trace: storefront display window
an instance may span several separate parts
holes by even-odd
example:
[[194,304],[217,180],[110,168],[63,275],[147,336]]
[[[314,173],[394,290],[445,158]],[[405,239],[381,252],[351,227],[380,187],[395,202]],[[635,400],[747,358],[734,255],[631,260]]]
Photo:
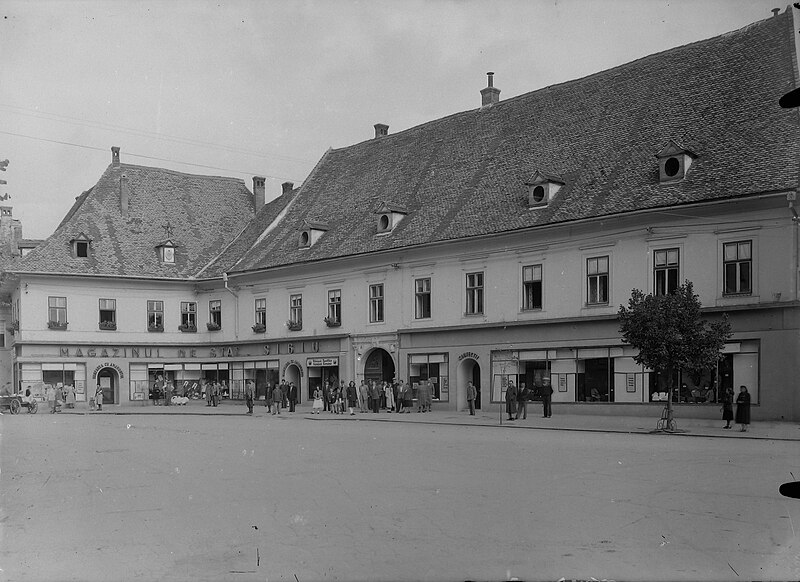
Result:
[[426,381],[430,384],[432,397],[433,400],[443,402],[449,401],[449,377],[448,354],[411,354],[409,357],[409,380],[416,399],[416,391],[421,382]]

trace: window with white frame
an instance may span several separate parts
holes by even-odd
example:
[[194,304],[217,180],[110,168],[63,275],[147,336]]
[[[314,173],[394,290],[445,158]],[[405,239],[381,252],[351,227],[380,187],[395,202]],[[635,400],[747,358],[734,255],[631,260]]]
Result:
[[257,298],[255,300],[254,323],[257,325],[266,326],[266,298]]
[[607,304],[609,300],[609,256],[587,258],[587,304],[592,305]]
[[147,300],[147,312],[148,330],[163,330],[164,322],[164,305],[162,300]]
[[302,294],[294,294],[290,296],[290,322],[294,324],[302,324]]
[[116,299],[99,299],[99,324],[113,325],[116,324]]
[[369,321],[373,323],[384,322],[384,284],[374,284],[369,286]]
[[749,240],[726,243],[723,246],[723,262],[724,294],[748,294],[752,293],[752,241]]
[[677,289],[679,285],[679,249],[675,248],[654,250],[654,295],[665,295],[674,293]]
[[484,314],[484,272],[466,273],[466,305],[465,314],[470,315]]
[[209,300],[209,323],[218,328],[221,328],[221,300]]
[[197,302],[181,302],[181,325],[186,328],[197,328]]
[[328,322],[334,324],[341,324],[341,289],[328,290]]
[[431,318],[431,278],[421,278],[415,280],[415,319],[426,319]]
[[56,324],[63,325],[67,325],[67,301],[66,297],[48,297],[48,321]]
[[541,309],[543,305],[542,280],[542,265],[532,265],[528,266],[523,266],[523,310],[532,310]]

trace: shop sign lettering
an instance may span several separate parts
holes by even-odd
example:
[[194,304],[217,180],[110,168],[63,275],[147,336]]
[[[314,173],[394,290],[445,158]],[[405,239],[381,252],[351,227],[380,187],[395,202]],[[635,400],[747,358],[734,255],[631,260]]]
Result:
[[480,359],[479,358],[479,355],[472,352],[463,352],[458,358],[459,361],[469,358],[476,360]]
[[318,367],[337,366],[339,365],[339,361],[338,357],[331,357],[327,358],[307,358],[307,367]]
[[92,376],[93,379],[97,377],[98,373],[105,368],[111,368],[115,370],[118,374],[120,379],[124,378],[124,373],[121,367],[113,363],[106,362],[97,366],[94,370]]

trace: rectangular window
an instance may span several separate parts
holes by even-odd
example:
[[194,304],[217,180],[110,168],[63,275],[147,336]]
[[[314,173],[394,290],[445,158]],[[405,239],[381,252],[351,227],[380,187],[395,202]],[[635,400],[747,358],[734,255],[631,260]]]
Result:
[[609,290],[609,256],[603,256],[587,259],[587,282],[588,286],[587,293],[587,303],[591,305],[602,304],[607,304],[609,300],[608,292]]
[[164,322],[164,312],[163,301],[157,300],[147,300],[147,306],[148,328],[154,330],[159,329],[163,330]]
[[369,321],[373,323],[384,321],[384,284],[375,284],[369,286]]
[[425,395],[429,395],[431,400],[444,402],[449,400],[449,377],[448,354],[410,354],[408,358],[408,367],[409,383],[412,389],[412,396],[415,400],[420,398],[420,390]]
[[116,299],[99,299],[99,320],[100,324],[116,324]]
[[188,328],[197,328],[197,306],[196,302],[181,302],[181,325]]
[[679,271],[679,248],[654,250],[654,295],[665,295],[674,293],[678,289]]
[[255,317],[254,324],[266,326],[266,298],[261,298],[259,299],[255,299]]
[[48,321],[62,325],[67,325],[67,301],[66,297],[48,297]]
[[477,272],[466,274],[466,314],[471,315],[482,314],[484,310],[484,276],[483,272]]
[[415,319],[426,319],[431,317],[431,279],[429,278],[415,279]]
[[332,324],[341,324],[341,290],[337,289],[328,291],[328,322]]
[[523,310],[533,310],[542,308],[542,265],[523,266]]
[[216,327],[221,328],[221,300],[210,300],[209,303],[209,323]]
[[296,324],[302,324],[302,295],[300,294],[290,295],[290,322]]
[[723,250],[724,288],[724,294],[747,294],[752,293],[752,241],[739,241],[724,244]]

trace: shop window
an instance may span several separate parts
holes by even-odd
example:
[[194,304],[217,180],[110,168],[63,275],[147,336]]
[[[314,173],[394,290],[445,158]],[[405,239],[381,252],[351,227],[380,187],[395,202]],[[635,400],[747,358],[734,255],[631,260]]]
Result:
[[147,313],[148,331],[164,331],[164,305],[162,300],[147,300]]
[[591,305],[608,304],[609,300],[609,256],[601,256],[587,259],[587,304]]
[[612,380],[614,376],[614,359],[609,357],[591,358],[578,360],[577,387],[577,401],[584,402],[614,402],[614,388]]
[[369,286],[369,321],[372,323],[384,322],[384,284],[374,284]]
[[523,310],[532,310],[541,309],[543,304],[542,281],[542,265],[523,266]]
[[529,400],[541,401],[545,390],[549,391],[551,385],[550,362],[545,360],[534,360],[530,361],[519,361],[519,380],[517,384],[518,388],[525,386],[530,390]]
[[48,327],[52,329],[65,329],[68,323],[67,318],[67,301],[66,297],[48,297]]
[[431,318],[431,278],[415,279],[415,319],[426,319]]
[[99,299],[99,328],[105,330],[116,330],[116,299]]
[[416,398],[419,387],[423,382],[427,382],[430,388],[433,401],[449,401],[449,379],[448,354],[410,354],[409,359],[409,382],[412,387],[413,397]]
[[679,249],[673,248],[671,249],[662,249],[654,251],[654,289],[655,295],[665,295],[675,293],[679,285]]
[[197,332],[197,302],[181,302],[181,324],[178,329],[183,332]]
[[207,326],[210,331],[218,330],[221,329],[221,300],[210,300],[209,303],[209,320]]
[[341,325],[341,290],[339,289],[328,291],[328,313],[325,322],[329,327],[336,327]]
[[744,294],[748,294],[752,293],[752,241],[747,240],[728,243],[723,244],[723,263],[724,295]]
[[484,272],[466,273],[466,306],[465,313],[468,315],[476,315],[483,314],[484,310]]

